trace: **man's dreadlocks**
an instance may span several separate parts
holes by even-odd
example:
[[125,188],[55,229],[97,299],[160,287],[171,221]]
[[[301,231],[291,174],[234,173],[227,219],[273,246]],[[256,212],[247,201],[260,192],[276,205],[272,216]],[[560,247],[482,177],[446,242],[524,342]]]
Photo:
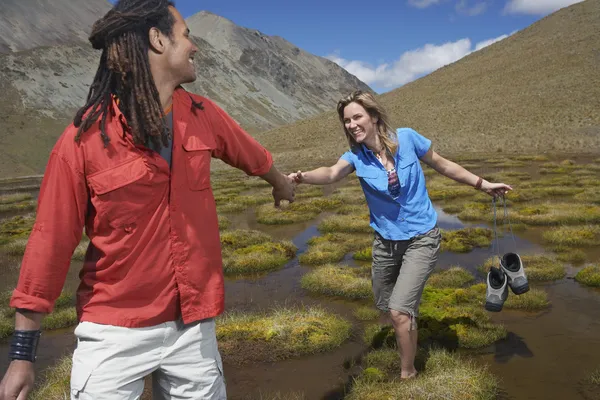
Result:
[[[79,141],[82,133],[86,131],[100,119],[101,138],[107,147],[109,139],[106,133],[106,120],[115,95],[119,100],[119,106],[131,129],[135,144],[149,144],[148,141],[157,148],[168,145],[170,133],[164,120],[159,94],[151,73],[148,53],[150,45],[149,40],[149,31],[153,26],[171,39],[175,20],[168,7],[174,6],[174,2],[166,0],[120,0],[106,15],[94,24],[89,39],[94,49],[102,50],[99,66],[87,97],[86,103],[77,113],[74,120],[74,125],[79,128],[75,140]],[[197,103],[192,100],[194,108],[202,109],[201,103]]]

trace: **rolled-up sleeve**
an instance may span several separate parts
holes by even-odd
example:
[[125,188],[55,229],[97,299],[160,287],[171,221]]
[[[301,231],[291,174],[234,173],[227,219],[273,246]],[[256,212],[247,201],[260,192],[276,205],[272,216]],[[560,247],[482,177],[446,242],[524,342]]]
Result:
[[88,200],[88,194],[83,173],[78,169],[76,155],[69,156],[53,150],[49,158],[40,191],[35,222],[27,244],[21,267],[18,283],[10,302],[10,307],[44,313],[50,313],[64,286],[72,255],[82,236]]
[[241,169],[249,175],[258,176],[266,174],[271,168],[273,164],[273,159],[271,153],[266,149],[248,133],[242,129],[240,125],[223,110],[211,101],[205,101],[205,110],[208,114],[216,141],[217,147],[213,153],[214,156],[235,167]]

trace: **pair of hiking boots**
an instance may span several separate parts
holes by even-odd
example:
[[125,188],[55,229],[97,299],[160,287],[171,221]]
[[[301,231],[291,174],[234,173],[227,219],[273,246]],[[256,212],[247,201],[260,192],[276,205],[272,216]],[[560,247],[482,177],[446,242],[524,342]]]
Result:
[[502,310],[504,303],[508,297],[508,288],[510,288],[514,294],[519,295],[523,294],[529,291],[529,285],[520,256],[515,253],[506,253],[500,260],[500,268],[492,266],[487,276],[487,284],[485,309],[492,312],[498,312]]

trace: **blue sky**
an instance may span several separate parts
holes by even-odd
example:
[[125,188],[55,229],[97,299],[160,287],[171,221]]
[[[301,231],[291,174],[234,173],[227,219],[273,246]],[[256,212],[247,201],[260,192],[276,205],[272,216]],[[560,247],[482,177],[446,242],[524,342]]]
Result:
[[280,36],[311,53],[329,58],[348,70],[380,93],[393,89],[457,60],[489,43],[502,38],[526,27],[557,9],[576,3],[582,0],[380,0],[372,1],[344,0],[307,0],[290,2],[282,0],[222,0],[216,1],[176,0],[177,7],[186,18],[203,9],[227,18],[239,25],[259,30],[265,34]]

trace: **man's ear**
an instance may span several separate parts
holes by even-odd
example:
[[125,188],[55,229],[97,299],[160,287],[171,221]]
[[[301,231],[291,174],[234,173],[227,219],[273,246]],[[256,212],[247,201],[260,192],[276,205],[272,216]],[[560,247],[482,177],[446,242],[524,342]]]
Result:
[[153,27],[149,30],[149,44],[151,49],[158,53],[162,54],[164,51],[164,38],[163,38],[161,33],[157,28]]

